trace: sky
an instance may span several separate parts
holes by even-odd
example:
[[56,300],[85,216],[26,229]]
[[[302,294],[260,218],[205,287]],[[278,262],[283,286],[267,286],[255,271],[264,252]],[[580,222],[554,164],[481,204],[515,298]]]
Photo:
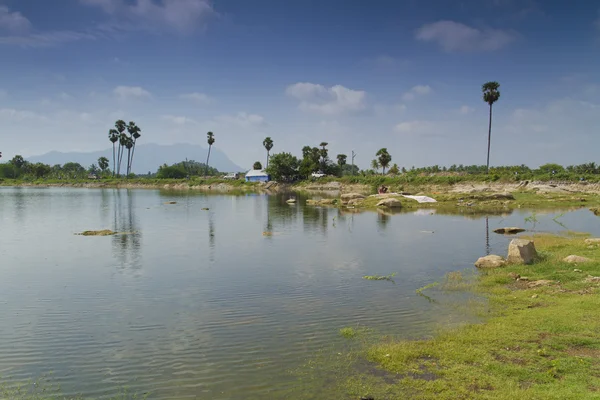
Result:
[[[385,147],[400,167],[461,164],[486,164],[489,106],[482,100],[481,85],[488,81],[499,81],[501,98],[493,107],[491,165],[526,164],[533,167],[550,161],[568,165],[600,160],[600,3],[594,1],[522,0],[151,0],[0,0],[0,150],[5,161],[18,153],[26,157],[52,151],[91,151],[109,148],[108,131],[117,119],[133,120],[142,128],[142,142],[165,144],[189,143],[206,145],[206,131],[215,132],[216,146],[240,166],[250,168],[255,160],[265,161],[264,138],[269,135],[275,143],[272,152],[290,152],[300,157],[302,147],[327,142],[331,155],[356,153],[355,163],[366,169],[378,149]],[[189,154],[190,159],[204,160],[205,154]]]

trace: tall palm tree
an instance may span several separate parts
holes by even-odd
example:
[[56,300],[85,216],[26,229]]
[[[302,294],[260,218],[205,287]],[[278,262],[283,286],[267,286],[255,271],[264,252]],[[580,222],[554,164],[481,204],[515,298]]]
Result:
[[130,172],[131,160],[132,155],[131,152],[132,149],[134,144],[134,139],[131,137],[126,136],[125,146],[127,149],[128,153],[126,173],[126,177],[129,177]]
[[270,137],[266,137],[263,142],[263,145],[267,151],[267,160],[266,167],[268,168],[270,154],[270,150],[272,149],[274,144],[272,139]]
[[115,148],[115,144],[119,139],[119,135],[117,130],[115,129],[110,129],[108,135],[109,139],[112,143],[113,151],[113,177],[115,176],[116,170],[116,165]]
[[117,168],[117,176],[121,175],[120,174],[120,169],[124,153],[125,147],[128,141],[128,137],[125,133],[121,133],[119,136],[119,152]]
[[118,164],[116,169],[117,171],[117,177],[120,173],[120,168],[124,147],[125,142],[124,138],[127,125],[126,125],[125,121],[121,120],[117,120],[115,123],[115,127],[117,132],[117,139],[119,142],[119,146],[117,156]]
[[321,142],[319,146],[323,147],[322,148],[320,151],[321,159],[322,159],[321,164],[321,172],[325,173],[326,165],[326,160],[328,155],[328,151],[325,147],[329,144],[326,142]]
[[141,129],[132,121],[130,121],[127,127],[127,131],[128,131],[130,135],[130,139],[132,139],[132,146],[131,157],[128,163],[127,174],[128,176],[131,172],[131,170],[135,149],[137,139],[141,136]]
[[489,104],[489,120],[488,141],[487,158],[486,169],[486,173],[489,173],[489,166],[490,152],[491,138],[492,116],[492,106],[500,97],[500,93],[499,89],[500,85],[498,82],[492,81],[486,83],[482,85],[483,99],[485,102]]
[[209,161],[211,149],[213,144],[214,144],[215,140],[213,132],[208,132],[207,135],[207,142],[209,146],[208,155],[207,154],[206,170],[205,175],[208,175]]
[[344,154],[338,154],[337,157],[337,161],[339,166],[342,167],[346,164],[347,156]]

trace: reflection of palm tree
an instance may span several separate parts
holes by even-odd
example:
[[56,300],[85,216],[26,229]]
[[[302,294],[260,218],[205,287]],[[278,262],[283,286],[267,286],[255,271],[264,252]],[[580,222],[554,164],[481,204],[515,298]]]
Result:
[[209,230],[208,228],[209,236],[209,260],[214,263],[215,257],[215,250],[216,242],[215,244],[216,236],[213,215],[212,211],[209,215]]
[[486,232],[486,255],[490,255],[491,252],[489,238],[489,218],[486,214],[485,220]]
[[390,220],[390,215],[384,212],[378,212],[377,214],[378,216],[377,221],[380,228],[385,229]]
[[[114,194],[114,214],[113,231],[123,233],[112,236],[113,249],[116,255],[121,260],[121,267],[130,267],[134,269],[141,269],[141,234],[137,228],[137,222],[134,210],[134,191],[127,189],[128,190],[115,189]],[[122,193],[125,193],[127,202],[126,207],[122,202]]]

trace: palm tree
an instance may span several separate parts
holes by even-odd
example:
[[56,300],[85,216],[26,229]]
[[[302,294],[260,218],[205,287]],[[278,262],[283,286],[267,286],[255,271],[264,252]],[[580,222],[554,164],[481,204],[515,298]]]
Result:
[[117,133],[116,137],[119,142],[119,146],[117,156],[118,164],[116,169],[117,171],[117,177],[120,173],[120,168],[125,142],[124,136],[126,136],[124,132],[125,132],[127,126],[124,120],[118,120],[115,122],[115,126]]
[[207,154],[206,170],[205,175],[209,174],[208,173],[209,161],[211,149],[213,144],[214,144],[215,140],[213,132],[208,132],[207,135],[207,142],[209,146],[208,155]]
[[109,139],[112,143],[113,149],[113,177],[114,177],[116,170],[116,165],[115,148],[115,144],[119,139],[119,134],[117,130],[115,129],[110,129],[108,135]]
[[127,174],[128,176],[131,172],[131,169],[134,155],[135,151],[135,147],[137,139],[141,136],[141,129],[132,121],[130,121],[127,127],[127,131],[128,131],[130,135],[130,139],[132,139],[132,146],[131,157],[128,163]]
[[134,144],[134,140],[132,137],[128,137],[126,136],[125,146],[127,149],[128,153],[126,173],[126,177],[129,177],[130,172],[131,160],[132,155],[131,152],[132,149]]
[[266,167],[268,168],[270,154],[270,150],[272,149],[274,144],[272,139],[270,137],[266,137],[263,142],[263,145],[267,151],[267,160]]
[[344,154],[338,154],[337,157],[337,161],[340,168],[344,166],[346,163],[347,156]]
[[495,102],[499,100],[500,96],[500,91],[498,90],[500,85],[498,82],[492,81],[486,83],[482,85],[483,99],[485,102],[489,104],[489,120],[488,141],[487,160],[486,169],[486,173],[489,173],[489,164],[490,152],[491,138],[492,116],[492,106]]
[[99,158],[98,159],[98,165],[102,172],[104,174],[106,170],[109,166],[109,160],[105,157],[101,157]]
[[379,167],[380,169],[380,164],[378,160],[377,159],[373,159],[371,163],[371,168],[375,169],[375,170],[377,174]]
[[120,169],[122,161],[122,158],[124,154],[124,150],[126,145],[128,141],[128,137],[125,133],[121,133],[119,136],[119,151],[117,169],[117,176],[121,175],[120,174]]
[[382,168],[384,176],[385,174],[385,170],[388,166],[392,159],[391,155],[388,153],[387,148],[381,148],[376,154],[378,157],[379,164]]
[[323,147],[322,148],[320,151],[320,155],[322,159],[321,164],[322,162],[321,168],[321,172],[325,173],[326,165],[326,160],[328,155],[328,151],[325,147],[329,144],[326,142],[321,142],[319,146]]

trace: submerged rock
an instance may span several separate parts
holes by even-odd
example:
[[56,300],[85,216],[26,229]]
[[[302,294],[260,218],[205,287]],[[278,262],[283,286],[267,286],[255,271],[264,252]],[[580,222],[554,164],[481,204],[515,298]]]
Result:
[[90,230],[79,233],[79,235],[86,236],[108,236],[115,235],[118,233],[111,230],[105,229],[107,230],[95,230],[97,231]]
[[377,203],[377,207],[397,208],[401,208],[402,204],[398,199],[394,198],[387,198],[382,200]]
[[503,257],[496,255],[488,255],[480,258],[475,262],[475,266],[482,269],[489,268],[498,268],[506,266],[506,261]]
[[537,252],[535,248],[534,242],[530,240],[520,239],[514,239],[509,243],[507,262],[515,264],[532,264],[538,256]]
[[171,201],[163,203],[167,205],[172,204],[177,204],[177,202],[175,201]]
[[506,227],[504,228],[499,228],[494,230],[495,233],[502,234],[515,234],[520,233],[525,231],[526,230],[521,228],[515,227]]
[[569,255],[563,259],[564,262],[571,263],[583,263],[592,262],[593,260],[589,258],[575,255]]

